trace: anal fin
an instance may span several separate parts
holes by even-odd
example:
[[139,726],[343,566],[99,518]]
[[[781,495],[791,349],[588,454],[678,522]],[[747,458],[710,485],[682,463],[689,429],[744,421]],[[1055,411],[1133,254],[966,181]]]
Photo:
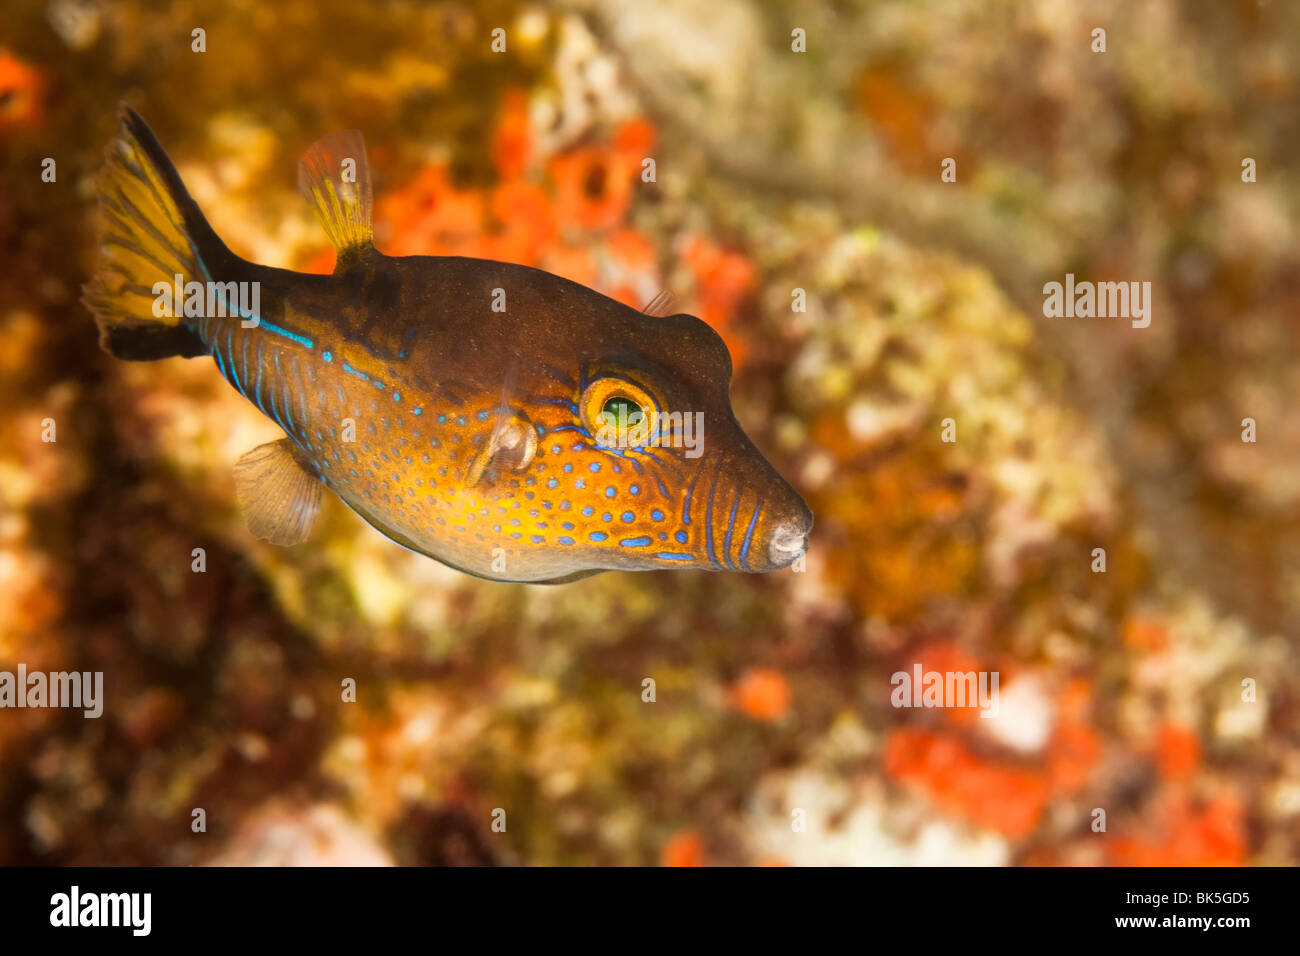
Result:
[[234,468],[236,495],[250,531],[257,537],[284,546],[300,543],[308,537],[320,508],[322,494],[320,478],[305,470],[295,453],[293,442],[286,438],[258,446],[241,456]]

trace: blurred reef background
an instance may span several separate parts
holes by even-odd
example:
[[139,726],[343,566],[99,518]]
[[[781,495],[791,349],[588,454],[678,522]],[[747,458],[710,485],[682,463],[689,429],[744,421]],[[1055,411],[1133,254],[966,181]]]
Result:
[[[1300,414],[1300,165],[1300,4],[1254,0],[903,0],[800,2],[447,2],[10,0],[0,19],[0,668],[103,670],[106,711],[0,710],[0,864],[383,863],[664,864],[1279,864],[1300,862]],[[811,503],[817,521],[804,574],[611,573],[559,588],[496,585],[461,575],[386,541],[330,496],[311,542],[283,550],[252,539],[236,509],[231,467],[241,453],[280,434],[202,359],[126,364],[102,354],[79,292],[96,259],[92,182],[123,99],[147,118],[220,235],[241,255],[271,265],[328,272],[333,255],[294,184],[298,154],[327,131],[361,128],[374,170],[378,243],[385,252],[479,255],[543,267],[640,308],[664,288],[725,336],[737,364],[732,396],[742,425]],[[1069,272],[1086,279],[1152,281],[1153,323],[1042,317],[1042,285]],[[1001,713],[892,708],[890,674],[924,668],[1001,672]],[[942,158],[957,159],[957,183],[940,182]],[[340,701],[342,679],[356,679],[357,702]],[[657,182],[639,179],[645,156],[656,158]],[[1258,182],[1242,182],[1243,158],[1257,161]],[[1242,442],[1243,418],[1256,420],[1258,442]]]

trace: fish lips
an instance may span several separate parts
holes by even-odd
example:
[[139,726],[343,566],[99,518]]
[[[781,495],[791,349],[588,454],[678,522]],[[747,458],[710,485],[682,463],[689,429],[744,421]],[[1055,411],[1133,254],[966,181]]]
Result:
[[769,564],[773,570],[788,567],[804,555],[808,547],[808,539],[812,524],[811,512],[808,512],[805,520],[794,520],[780,524],[774,529],[768,544]]
[[766,555],[766,565],[762,567],[754,566],[753,570],[779,570],[790,566],[804,556],[807,551],[814,519],[811,510],[797,493],[789,488],[789,497],[777,516],[769,524],[763,547],[758,555]]

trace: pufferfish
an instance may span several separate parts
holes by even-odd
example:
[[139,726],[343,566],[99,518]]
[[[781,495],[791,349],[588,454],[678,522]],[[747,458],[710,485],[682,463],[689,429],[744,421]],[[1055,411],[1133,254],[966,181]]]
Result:
[[654,307],[641,312],[567,279],[521,265],[463,257],[389,257],[373,245],[371,182],[362,137],[356,130],[332,134],[311,146],[298,166],[298,184],[338,253],[332,275],[304,274],[255,264],[234,255],[211,228],[146,122],[125,104],[97,186],[101,212],[101,264],[83,292],[108,353],[126,360],[211,356],[224,379],[284,431],[285,438],[249,450],[234,467],[236,494],[252,534],[283,546],[307,539],[326,488],[392,541],[472,575],[499,581],[562,583],[607,570],[703,569],[765,572],[788,567],[805,553],[813,516],[802,498],[760,453],[739,425],[730,404],[731,359],[723,340],[700,319]]

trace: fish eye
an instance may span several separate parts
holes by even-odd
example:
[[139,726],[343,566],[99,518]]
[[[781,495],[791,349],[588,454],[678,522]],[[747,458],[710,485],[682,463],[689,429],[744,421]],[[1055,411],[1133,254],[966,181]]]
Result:
[[580,412],[584,425],[600,446],[616,448],[637,447],[646,444],[655,433],[658,421],[658,408],[653,398],[642,388],[621,378],[608,377],[595,380],[588,386],[581,399]]
[[626,428],[640,423],[644,418],[644,413],[641,407],[630,398],[619,395],[607,399],[602,409],[600,417],[605,424],[621,428]]

